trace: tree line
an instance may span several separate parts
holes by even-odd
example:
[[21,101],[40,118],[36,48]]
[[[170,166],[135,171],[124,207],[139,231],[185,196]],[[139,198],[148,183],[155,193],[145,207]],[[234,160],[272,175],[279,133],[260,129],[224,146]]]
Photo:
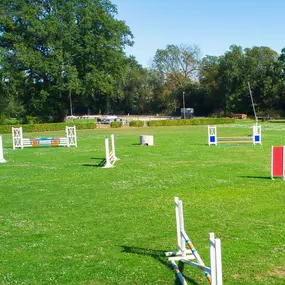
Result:
[[143,68],[133,56],[125,56],[125,47],[133,45],[133,36],[130,29],[125,22],[117,19],[117,8],[108,0],[2,0],[0,6],[0,118],[11,117],[23,118],[29,116],[36,117],[43,121],[62,121],[67,115],[94,114],[154,114],[179,115],[184,93],[186,107],[194,108],[197,115],[229,116],[233,113],[243,113],[252,114],[252,106],[249,95],[248,81],[251,85],[256,111],[261,114],[280,116],[284,115],[285,99],[285,48],[279,53],[267,47],[244,48],[234,44],[221,56],[206,56],[202,58],[199,47],[195,45],[169,45],[162,49],[157,49],[150,68]]

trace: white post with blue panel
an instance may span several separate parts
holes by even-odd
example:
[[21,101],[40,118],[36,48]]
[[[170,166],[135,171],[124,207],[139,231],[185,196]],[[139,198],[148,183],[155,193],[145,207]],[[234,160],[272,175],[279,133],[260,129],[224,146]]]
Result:
[[208,126],[208,145],[217,145],[217,130],[216,126]]
[[261,130],[261,126],[259,125],[254,125],[253,128],[253,133],[252,135],[253,139],[253,143],[254,145],[257,144],[263,145],[262,144]]

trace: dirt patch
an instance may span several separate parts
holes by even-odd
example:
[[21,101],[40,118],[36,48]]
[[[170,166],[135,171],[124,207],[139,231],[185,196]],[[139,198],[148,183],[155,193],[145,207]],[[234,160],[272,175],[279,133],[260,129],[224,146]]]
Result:
[[268,272],[268,275],[272,277],[285,277],[285,267],[283,266],[278,266],[273,270]]

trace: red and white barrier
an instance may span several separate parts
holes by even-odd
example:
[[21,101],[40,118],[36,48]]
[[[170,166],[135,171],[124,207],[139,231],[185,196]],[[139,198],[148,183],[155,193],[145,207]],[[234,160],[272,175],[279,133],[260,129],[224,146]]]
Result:
[[271,165],[271,179],[274,179],[274,177],[281,177],[284,181],[285,179],[285,146],[272,146]]
[[6,161],[4,158],[3,151],[2,136],[0,136],[0,163],[5,163]]

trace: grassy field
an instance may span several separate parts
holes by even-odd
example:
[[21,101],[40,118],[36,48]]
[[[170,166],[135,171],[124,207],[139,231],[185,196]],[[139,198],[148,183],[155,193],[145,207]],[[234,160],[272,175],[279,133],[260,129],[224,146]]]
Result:
[[[263,146],[207,146],[207,126],[200,126],[82,130],[78,132],[78,148],[27,148],[20,150],[12,150],[11,135],[3,135],[5,164],[0,165],[1,231],[1,249],[0,284],[68,284],[113,285],[180,284],[164,256],[165,251],[176,249],[176,237],[174,207],[174,196],[183,200],[186,230],[205,263],[209,265],[208,232],[214,232],[222,241],[223,275],[224,284],[285,284],[285,183],[280,179],[270,180],[271,145],[285,145],[285,128],[283,124],[263,123]],[[111,133],[115,134],[117,155],[120,159],[114,169],[102,169],[99,165],[104,157],[104,141]],[[249,135],[251,123],[218,126],[218,135]],[[183,270],[189,284],[208,284],[202,272],[186,266]],[[141,134],[154,135],[155,147],[138,146]],[[64,132],[24,134],[24,137],[59,136]]]

